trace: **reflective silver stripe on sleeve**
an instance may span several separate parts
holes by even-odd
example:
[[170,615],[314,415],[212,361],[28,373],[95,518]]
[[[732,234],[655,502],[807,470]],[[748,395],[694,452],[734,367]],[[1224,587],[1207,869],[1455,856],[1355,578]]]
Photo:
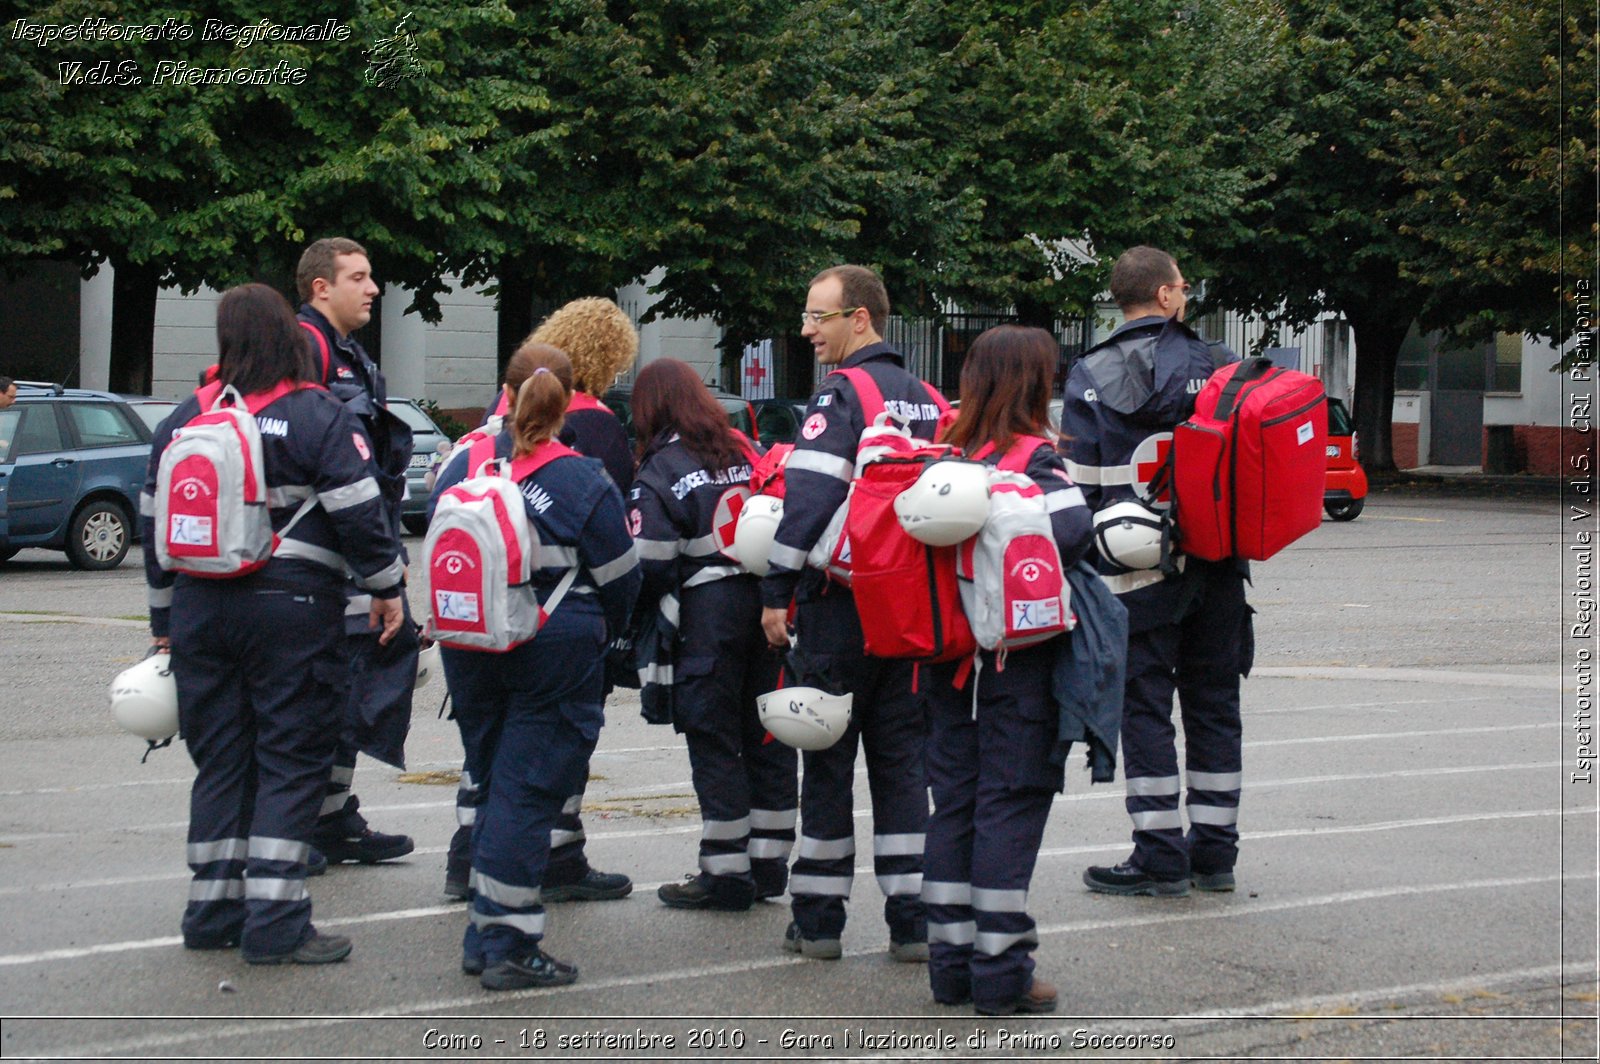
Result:
[[1126,795],[1141,797],[1176,795],[1180,792],[1180,779],[1176,775],[1167,777],[1132,777],[1125,780]]
[[973,893],[970,884],[963,882],[935,881],[924,879],[921,896],[924,903],[942,905],[970,905]]
[[1183,825],[1181,813],[1175,809],[1130,813],[1130,818],[1135,830],[1157,830],[1182,829]]
[[147,606],[152,609],[171,608],[173,600],[173,587],[169,586],[164,588],[147,587]]
[[1136,479],[1135,468],[1132,464],[1111,466],[1102,466],[1082,465],[1069,459],[1066,463],[1067,474],[1077,484],[1112,486],[1119,485],[1132,485]]
[[358,586],[368,589],[381,590],[389,588],[399,584],[406,574],[406,567],[404,562],[398,555],[395,560],[383,569],[373,575],[365,577],[357,575],[355,579]]
[[1191,824],[1202,824],[1214,826],[1235,826],[1238,818],[1238,807],[1224,807],[1191,802],[1187,806]]
[[910,895],[920,897],[922,881],[922,874],[918,872],[894,875],[880,875],[876,877],[881,891],[887,897]]
[[217,861],[244,860],[248,853],[247,841],[242,838],[229,838],[214,841],[189,843],[187,847],[187,862],[192,865],[201,865]]
[[900,856],[921,856],[924,851],[925,834],[897,834],[875,835],[873,841],[875,855],[879,857]]
[[748,570],[739,565],[709,566],[701,569],[683,583],[682,587],[686,589],[699,586],[723,579],[747,574]]
[[775,542],[770,549],[769,558],[772,564],[793,571],[798,571],[804,568],[807,561],[808,551]]
[[612,561],[596,567],[591,567],[589,571],[596,586],[603,586],[627,575],[637,566],[637,554],[631,543],[628,550],[622,555]]
[[1055,513],[1076,506],[1088,506],[1081,488],[1073,487],[1051,492],[1045,496],[1047,513]]
[[791,840],[760,837],[752,837],[747,844],[747,854],[752,860],[769,859],[786,859],[791,855],[793,844]]
[[853,837],[828,840],[821,840],[802,835],[799,845],[799,859],[835,860],[853,857],[856,851]]
[[577,815],[581,812],[582,806],[583,796],[582,793],[568,797],[562,806],[561,813],[567,815]]
[[311,847],[308,843],[272,837],[250,836],[248,846],[249,858],[256,859],[296,863],[305,863],[308,859]]
[[545,926],[545,912],[518,914],[506,914],[492,916],[480,913],[475,910],[470,913],[471,923],[481,931],[491,926],[504,926],[512,928],[526,935],[542,937]]
[[325,510],[331,513],[375,499],[380,496],[380,489],[375,479],[369,476],[354,483],[318,493],[319,501]]
[[817,450],[808,450],[792,451],[786,467],[788,471],[804,470],[833,477],[842,481],[848,482],[853,479],[855,471],[854,461]]
[[846,877],[811,875],[792,875],[789,884],[789,891],[792,897],[807,894],[812,895],[849,898],[854,877]]
[[976,933],[975,922],[967,921],[948,923],[941,923],[929,920],[927,924],[928,942],[933,943],[942,943],[960,946],[969,946],[973,944]]
[[298,505],[315,494],[314,489],[309,486],[301,485],[285,485],[269,488],[267,494],[267,503],[270,508],[285,508]]
[[678,597],[673,594],[667,594],[661,598],[659,609],[661,616],[674,627],[679,627],[680,611],[680,603]]
[[749,815],[750,827],[755,830],[769,830],[774,831],[791,830],[796,826],[798,815],[796,809],[780,810],[771,810],[752,808]]
[[1020,933],[981,932],[976,935],[973,944],[975,951],[986,956],[999,956],[1012,946],[1018,944],[1038,945],[1037,933],[1031,930]]
[[148,517],[154,517],[156,510],[154,496],[148,492],[141,491],[139,498],[139,512],[141,516]]
[[507,884],[475,870],[471,873],[469,882],[479,895],[492,902],[508,907],[526,909],[542,904],[541,888],[537,886],[530,887]]
[[317,546],[298,539],[283,539],[274,553],[274,557],[309,561],[343,573],[346,568],[343,557],[333,550]]
[[703,822],[701,836],[702,840],[743,840],[750,832],[750,822],[748,818],[740,818],[732,821],[725,821],[707,820]]
[[639,559],[657,561],[670,561],[677,557],[683,544],[683,540],[654,540],[653,539],[635,539],[635,547]]
[[552,849],[562,846],[583,841],[586,837],[582,830],[574,831],[559,829],[553,829],[550,834],[550,845]]
[[250,900],[293,902],[305,900],[309,897],[304,880],[299,878],[269,878],[251,877],[245,881],[245,899]]
[[1026,913],[1027,890],[996,889],[973,887],[971,897],[971,904],[973,908],[989,913]]
[[717,538],[713,533],[685,541],[683,545],[684,553],[691,557],[702,557],[719,555],[721,551]]
[[1190,770],[1187,774],[1188,786],[1194,789],[1213,791],[1235,791],[1240,789],[1242,784],[1242,773],[1210,773]]
[[750,870],[750,859],[747,853],[741,853],[721,855],[708,855],[702,854],[699,858],[699,866],[702,871],[711,876],[748,874]]
[[239,899],[245,897],[245,885],[242,878],[216,880],[193,880],[190,885],[188,897],[190,901],[199,902]]

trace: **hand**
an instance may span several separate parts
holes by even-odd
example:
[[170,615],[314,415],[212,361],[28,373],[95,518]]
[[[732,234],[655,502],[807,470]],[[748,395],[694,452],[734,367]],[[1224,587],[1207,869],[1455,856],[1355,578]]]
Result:
[[762,628],[770,645],[775,649],[784,650],[790,646],[790,636],[786,608],[764,608],[761,617]]
[[369,629],[377,628],[381,625],[382,630],[378,640],[380,645],[387,645],[399,630],[404,620],[404,612],[400,597],[381,599],[374,595],[369,616]]
[[150,646],[152,652],[159,653],[171,653],[171,641],[170,637],[160,637],[152,636]]

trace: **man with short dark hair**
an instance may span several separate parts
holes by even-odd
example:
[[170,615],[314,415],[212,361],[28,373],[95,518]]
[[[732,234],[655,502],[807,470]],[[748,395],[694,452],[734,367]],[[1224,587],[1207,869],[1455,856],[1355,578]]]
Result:
[[14,404],[17,394],[17,387],[13,378],[0,376],[0,411]]
[[[1233,891],[1241,775],[1240,677],[1249,671],[1253,657],[1253,629],[1243,587],[1249,571],[1245,562],[1211,562],[1179,555],[1174,569],[1128,570],[1103,557],[1098,561],[1102,577],[1128,609],[1129,631],[1121,744],[1134,851],[1121,865],[1089,867],[1082,878],[1091,891],[1128,895],[1184,896],[1191,890]],[[1183,324],[1189,288],[1174,259],[1164,251],[1142,246],[1128,250],[1114,263],[1110,285],[1126,321],[1073,365],[1065,390],[1062,430],[1068,441],[1068,471],[1095,510],[1136,498],[1168,509],[1161,484],[1151,482],[1163,464],[1173,428],[1192,414],[1197,393],[1219,365],[1235,358],[1226,348],[1213,349]],[[1179,804],[1184,782],[1179,775],[1171,714],[1174,691],[1179,699],[1186,749],[1188,831]]]
[[[345,620],[349,691],[329,786],[312,843],[328,862],[378,863],[410,854],[415,847],[412,837],[373,831],[360,812],[352,784],[358,750],[401,768],[404,764],[403,746],[409,725],[419,639],[407,605],[406,622],[386,646],[368,626],[371,594],[354,582],[347,582]],[[326,237],[307,246],[296,271],[296,283],[302,303],[297,318],[307,334],[322,383],[361,419],[371,439],[378,473],[376,479],[398,540],[400,533],[400,508],[412,446],[410,429],[387,409],[384,375],[352,334],[371,320],[373,301],[380,295],[365,248],[351,239]]]
[[[924,763],[924,706],[914,689],[912,662],[867,658],[856,602],[846,586],[829,584],[820,570],[805,567],[807,556],[849,491],[860,434],[871,417],[856,383],[842,373],[830,373],[813,395],[786,470],[785,508],[771,553],[771,570],[762,582],[762,626],[772,647],[789,648],[788,607],[794,601],[796,643],[789,657],[794,683],[854,697],[852,719],[843,737],[829,749],[804,752],[799,851],[789,882],[793,919],[783,942],[784,948],[818,960],[842,956],[841,938],[855,869],[853,782],[858,743],[865,749],[873,810],[874,862],[895,961],[925,962],[928,956],[926,915],[920,895],[928,802]],[[933,438],[941,403],[929,387],[905,370],[903,357],[881,339],[890,306],[882,281],[869,268],[847,265],[824,270],[812,280],[802,318],[802,335],[811,342],[818,364],[866,373],[881,395],[880,404],[911,414],[910,430],[921,438]]]

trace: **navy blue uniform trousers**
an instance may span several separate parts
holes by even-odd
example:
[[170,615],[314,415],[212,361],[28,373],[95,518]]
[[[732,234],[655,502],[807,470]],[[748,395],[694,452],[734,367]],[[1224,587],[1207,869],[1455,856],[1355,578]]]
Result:
[[858,746],[864,748],[873,813],[874,872],[885,898],[884,913],[893,942],[924,942],[927,926],[921,897],[922,863],[929,806],[924,765],[925,726],[923,700],[913,689],[913,668],[910,662],[870,658],[863,654],[864,640],[853,597],[832,586],[821,597],[798,605],[796,623],[799,643],[789,656],[795,672],[788,685],[816,687],[833,694],[853,693],[852,720],[844,736],[830,749],[803,752],[799,853],[790,875],[793,918],[805,938],[839,938],[846,921],[845,902],[850,895],[855,865],[853,786]]
[[1038,943],[1034,920],[1026,913],[1026,898],[1053,798],[1063,785],[1064,766],[1050,763],[1058,728],[1058,712],[1051,690],[1056,648],[1049,644],[1009,652],[1003,671],[995,671],[993,654],[985,653],[976,677],[978,697],[974,712],[972,682],[959,691],[951,686],[957,665],[941,665],[925,671],[923,682],[929,684],[927,771],[935,808],[928,824],[922,896],[927,907],[930,981],[937,1002],[1003,1006],[1029,990],[1034,964],[1031,954]]
[[304,865],[326,786],[348,680],[340,627],[344,596],[337,586],[321,593],[295,589],[257,575],[231,580],[177,579],[171,616],[172,664],[179,697],[181,732],[198,772],[191,791],[188,860],[194,875],[181,927],[187,945],[211,949],[238,941],[249,954],[279,954],[292,951],[313,934]]
[[567,797],[579,789],[603,722],[603,662],[606,624],[598,612],[586,612],[569,606],[557,611],[533,641],[502,654],[443,648],[442,658],[470,773],[480,797],[472,841],[472,908],[463,951],[491,967],[514,955],[523,955],[543,938],[545,917],[541,894],[549,857],[551,829]]

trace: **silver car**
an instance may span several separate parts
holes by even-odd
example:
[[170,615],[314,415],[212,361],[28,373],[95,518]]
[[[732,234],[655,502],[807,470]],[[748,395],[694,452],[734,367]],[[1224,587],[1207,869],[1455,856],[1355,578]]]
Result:
[[415,535],[424,535],[427,529],[427,508],[431,491],[426,476],[443,457],[438,453],[440,443],[449,446],[452,442],[433,421],[419,403],[411,399],[391,398],[387,402],[388,409],[406,423],[412,429],[414,445],[412,457],[407,473],[407,496],[402,505],[402,521],[407,531]]

